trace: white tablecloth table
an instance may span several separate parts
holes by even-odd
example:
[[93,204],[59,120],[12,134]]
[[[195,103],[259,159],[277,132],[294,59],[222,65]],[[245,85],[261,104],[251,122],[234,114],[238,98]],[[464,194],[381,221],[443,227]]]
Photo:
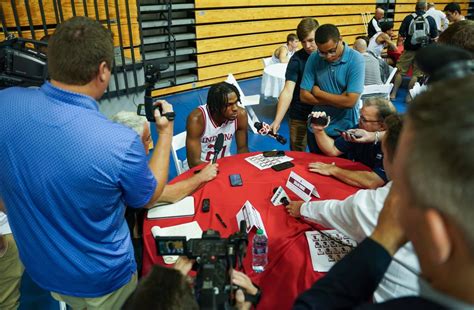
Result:
[[261,94],[265,97],[271,97],[278,98],[284,86],[285,82],[285,75],[287,67],[287,63],[278,63],[276,64],[271,64],[264,68],[264,72],[262,77],[261,90]]

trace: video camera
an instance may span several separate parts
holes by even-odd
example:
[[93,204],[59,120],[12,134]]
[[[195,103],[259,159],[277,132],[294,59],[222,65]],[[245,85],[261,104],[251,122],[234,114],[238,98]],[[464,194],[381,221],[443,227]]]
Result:
[[47,59],[46,55],[37,50],[26,47],[26,44],[29,43],[36,47],[39,46],[47,46],[46,42],[39,41],[20,38],[9,37],[4,41],[0,43],[0,89],[13,86],[21,86],[25,87],[42,85],[47,78]]
[[186,237],[155,237],[156,244],[158,255],[176,255],[185,256],[196,260],[197,268],[197,272],[196,283],[194,289],[196,298],[201,309],[231,309],[234,287],[231,282],[230,274],[231,268],[242,267],[242,261],[246,254],[248,240],[248,236],[246,232],[246,221],[240,221],[240,231],[233,234],[226,239],[221,237],[218,231],[210,230],[204,231],[201,239],[191,239],[186,242]]
[[152,96],[152,92],[154,88],[155,83],[161,78],[161,72],[166,70],[169,68],[169,64],[165,64],[154,61],[148,61],[144,63],[145,79],[145,97],[144,104],[138,105],[137,110],[137,114],[141,116],[145,116],[149,122],[155,122],[154,110],[158,108],[161,114],[167,118],[170,121],[174,120],[175,116],[174,112],[163,113],[161,107],[162,106],[154,106],[154,101]]

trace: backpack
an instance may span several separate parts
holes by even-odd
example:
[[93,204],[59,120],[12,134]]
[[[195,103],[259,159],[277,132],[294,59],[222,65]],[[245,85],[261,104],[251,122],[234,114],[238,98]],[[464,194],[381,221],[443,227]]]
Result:
[[430,26],[429,22],[427,18],[428,14],[418,15],[415,13],[412,14],[413,18],[410,23],[408,33],[411,37],[410,43],[413,45],[421,45],[423,46],[429,43],[430,37]]

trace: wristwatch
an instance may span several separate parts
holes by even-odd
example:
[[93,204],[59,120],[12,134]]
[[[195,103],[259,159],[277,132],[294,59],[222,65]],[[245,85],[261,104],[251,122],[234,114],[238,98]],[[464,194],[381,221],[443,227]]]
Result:
[[167,120],[172,121],[174,120],[176,115],[175,112],[165,112],[167,113],[162,113],[162,117],[163,116],[167,118]]

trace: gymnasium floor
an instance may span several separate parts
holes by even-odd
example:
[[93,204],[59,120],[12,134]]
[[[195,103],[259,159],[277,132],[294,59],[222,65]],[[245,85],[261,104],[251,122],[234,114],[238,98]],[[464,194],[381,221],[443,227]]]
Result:
[[[199,105],[204,104],[206,100],[208,88],[204,88],[196,90],[168,96],[163,98],[172,104],[176,113],[176,117],[174,130],[176,135],[185,130],[186,118],[191,111]],[[25,272],[22,280],[21,291],[21,299],[20,309],[48,310],[53,309],[58,310],[59,306],[57,302],[53,300],[49,293],[38,287]],[[275,149],[280,150],[289,150],[288,144],[282,145],[275,140],[269,137],[256,135],[249,131],[248,140],[249,151],[254,151],[271,150]],[[264,100],[258,106],[254,106],[254,110],[261,121],[270,124],[273,120],[276,109],[276,101],[268,100]],[[239,81],[239,84],[246,95],[250,95],[259,94],[260,88],[261,78],[254,78],[243,81]],[[404,113],[406,109],[405,98],[407,92],[406,88],[400,88],[397,98],[393,102],[399,113]],[[287,119],[286,117],[279,131],[279,134],[289,138],[289,131]],[[169,179],[175,178],[176,173],[173,161],[170,158],[170,166]],[[185,154],[184,149],[177,153],[180,158],[184,158]],[[154,140],[156,140],[156,133],[153,128],[152,132]],[[235,143],[231,147],[231,152],[235,153]]]

